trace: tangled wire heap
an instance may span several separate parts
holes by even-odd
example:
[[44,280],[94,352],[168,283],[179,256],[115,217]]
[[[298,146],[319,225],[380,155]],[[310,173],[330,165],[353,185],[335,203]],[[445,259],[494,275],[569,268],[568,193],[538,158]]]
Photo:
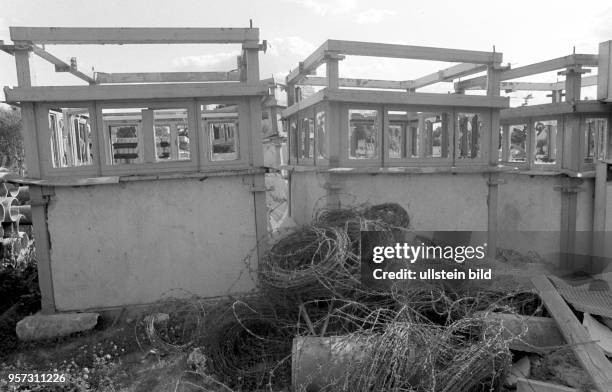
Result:
[[[207,327],[205,350],[214,376],[233,390],[286,390],[291,383],[291,346],[294,337],[307,335],[324,337],[345,336],[367,342],[364,355],[346,368],[345,376],[322,390],[369,392],[395,391],[430,392],[472,392],[497,391],[510,362],[508,333],[502,334],[503,326],[484,318],[482,313],[501,308],[508,312],[521,312],[534,309],[534,297],[521,292],[476,288],[463,284],[448,286],[444,281],[430,281],[412,285],[396,285],[380,289],[363,286],[360,281],[360,231],[365,230],[380,232],[380,241],[399,241],[407,231],[410,221],[407,213],[399,204],[387,204],[317,211],[311,224],[297,227],[276,242],[258,266],[259,296],[220,305],[208,317],[212,322]],[[299,391],[304,386],[294,385]]]
[[207,355],[211,358],[210,366],[215,375],[225,384],[239,390],[251,391],[266,387],[275,388],[286,387],[290,378],[290,362],[285,359],[290,354],[292,337],[288,321],[283,319],[284,315],[280,315],[265,301],[258,297],[235,301],[232,305],[220,307],[225,310],[214,317],[214,326],[211,327],[205,343]]

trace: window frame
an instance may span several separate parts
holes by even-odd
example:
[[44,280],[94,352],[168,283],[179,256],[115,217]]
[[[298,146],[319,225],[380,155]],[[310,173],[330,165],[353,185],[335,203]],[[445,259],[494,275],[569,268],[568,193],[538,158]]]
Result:
[[428,107],[424,108],[417,108],[417,110],[424,114],[423,119],[419,119],[419,126],[422,120],[424,128],[424,119],[427,117],[426,114],[447,114],[449,118],[447,130],[449,141],[449,152],[448,157],[426,157],[425,151],[426,133],[423,127],[419,136],[420,150],[419,163],[423,166],[433,166],[431,167],[446,166],[451,167],[455,165],[455,119],[456,115],[453,108],[443,107],[437,108]]
[[[102,174],[121,175],[125,175],[145,173],[163,173],[180,171],[185,172],[198,170],[197,162],[199,154],[197,143],[197,125],[195,121],[195,112],[194,101],[190,100],[172,101],[153,101],[139,100],[137,101],[121,101],[105,102],[97,104],[97,122],[99,141],[100,159]],[[106,130],[104,126],[103,109],[113,109],[138,108],[140,107],[146,107],[152,110],[173,109],[187,109],[187,123],[190,133],[190,160],[157,161],[155,158],[155,138],[154,129],[151,139],[153,145],[149,147],[153,152],[153,162],[147,162],[145,143],[147,143],[147,138],[142,127],[139,137],[143,142],[143,163],[115,164],[107,163],[107,158],[111,156],[110,146],[106,142]],[[192,144],[191,140],[192,137],[196,138]]]
[[[299,131],[298,126],[298,118],[297,114],[287,117],[287,140],[289,152],[289,165],[298,165],[298,159],[299,139],[298,135]],[[292,130],[292,122],[296,123],[295,124],[295,131]]]
[[[562,168],[563,156],[563,151],[564,131],[566,122],[565,115],[554,116],[549,115],[545,116],[538,116],[529,118],[530,148],[529,155],[530,168],[533,169],[547,171],[558,171]],[[536,160],[535,153],[537,146],[535,127],[535,123],[539,121],[553,121],[553,120],[557,121],[556,140],[556,155],[554,164],[537,163]]]
[[[383,153],[383,145],[384,121],[383,116],[385,112],[383,105],[373,104],[350,104],[337,105],[340,117],[340,156],[341,164],[348,167],[375,166],[382,167],[384,162]],[[350,130],[349,113],[350,110],[368,110],[377,111],[376,125],[378,130],[376,140],[377,158],[371,159],[350,159],[348,150],[349,146],[349,134]]]
[[[532,157],[532,130],[533,126],[531,117],[502,122],[500,125],[504,128],[504,132],[502,144],[503,152],[503,158],[501,162],[506,165],[524,169],[528,169],[531,167]],[[525,147],[526,162],[510,161],[510,127],[519,125],[527,125]]]
[[[302,110],[297,113],[297,164],[300,166],[315,166],[316,157],[317,153],[316,144],[316,134],[315,111],[314,106],[311,106]],[[301,136],[303,128],[303,120],[308,119],[308,118],[312,119],[313,125],[313,146],[312,157],[302,157],[301,140]]]
[[[38,126],[37,139],[40,157],[39,165],[41,170],[41,177],[58,177],[81,176],[96,176],[101,174],[98,144],[97,117],[96,104],[92,101],[58,102],[48,102],[36,104],[35,114],[37,119],[37,123],[45,126]],[[53,167],[51,153],[49,121],[49,109],[58,108],[86,108],[89,113],[89,122],[91,130],[91,142],[92,146],[91,151],[93,155],[92,164],[85,166],[63,167]]]
[[[580,158],[581,170],[594,170],[596,162],[606,158],[606,150],[609,139],[610,125],[610,115],[591,113],[583,113],[580,117],[580,125],[579,130],[581,139],[580,143],[581,147]],[[606,120],[607,124],[606,128],[603,133],[601,141],[603,141],[603,158],[599,157],[601,152],[600,137],[601,133],[597,129],[594,136],[594,143],[593,158],[592,162],[587,162],[585,161],[587,149],[586,148],[586,119],[595,119]]]
[[[329,107],[326,103],[322,103],[314,106],[314,148],[315,166],[324,166],[329,164],[330,150],[330,112]],[[318,147],[319,143],[319,135],[317,129],[317,114],[323,112],[325,117],[325,138],[324,142],[327,151],[326,152],[327,156],[319,157],[319,151]]]
[[[457,107],[452,109],[453,115],[452,123],[453,129],[453,144],[452,149],[453,165],[458,167],[478,165],[488,165],[491,146],[491,134],[492,130],[491,125],[491,109],[481,108],[469,108]],[[457,155],[457,145],[459,142],[459,123],[458,118],[460,114],[475,114],[481,116],[480,122],[482,124],[480,129],[479,146],[480,156],[473,158],[459,158]],[[497,149],[494,150],[497,154]]]
[[[249,133],[257,131],[261,132],[261,120],[260,118],[258,130],[250,130],[250,118],[247,99],[240,97],[234,99],[229,98],[218,99],[212,98],[208,99],[198,99],[196,102],[196,117],[197,121],[200,153],[199,157],[199,170],[202,171],[218,170],[219,167],[235,168],[248,166],[252,159],[249,149],[252,139]],[[226,160],[214,161],[211,159],[209,127],[204,125],[204,121],[202,118],[201,106],[209,104],[236,104],[238,115],[238,159],[234,160]]]

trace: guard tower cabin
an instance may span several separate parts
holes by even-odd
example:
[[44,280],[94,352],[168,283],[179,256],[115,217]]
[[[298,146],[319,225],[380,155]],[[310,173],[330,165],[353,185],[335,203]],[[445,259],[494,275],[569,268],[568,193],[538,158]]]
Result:
[[[612,154],[610,127],[612,108],[608,103],[607,76],[610,62],[609,42],[600,44],[600,54],[574,54],[512,69],[508,68],[501,71],[497,84],[503,92],[526,91],[546,91],[551,99],[549,103],[508,108],[501,111],[497,157],[501,172],[498,177],[501,184],[497,202],[497,229],[514,234],[504,236],[510,247],[521,249],[559,249],[559,267],[564,270],[573,271],[581,270],[596,273],[609,268],[605,257],[612,257],[612,251],[604,252],[602,245],[610,226],[605,224],[606,200],[605,196],[606,164]],[[455,83],[455,90],[459,93],[474,89],[486,89],[488,78],[484,76]],[[537,78],[540,74],[554,72],[564,80],[553,82],[536,82],[524,81],[525,77]],[[590,99],[583,99],[582,88],[598,85],[597,101],[593,93]]]
[[[38,258],[43,311],[48,312],[104,308],[152,303],[169,290],[179,288],[200,296],[211,297],[251,290],[253,284],[244,271],[244,260],[252,257],[255,262],[266,235],[266,214],[263,160],[261,141],[262,99],[268,96],[271,81],[260,81],[258,55],[265,45],[260,43],[258,28],[72,28],[10,27],[12,44],[2,42],[0,48],[15,57],[19,86],[4,89],[6,100],[21,107],[28,177],[13,181],[30,184],[34,229]],[[234,44],[242,47],[235,71],[203,72],[116,73],[90,72],[80,69],[75,58],[65,62],[47,50],[52,45],[184,44]],[[30,64],[32,54],[51,62],[57,72],[68,72],[88,85],[60,86],[32,86]]]
[[[282,114],[288,125],[291,215],[298,222],[309,221],[314,208],[366,202],[397,202],[409,211],[413,228],[420,231],[494,231],[495,204],[486,202],[497,193],[498,157],[500,110],[509,107],[509,98],[500,97],[499,87],[491,88],[485,96],[419,92],[422,87],[483,72],[496,81],[501,72],[502,53],[364,42],[328,40],[289,74],[286,80],[288,92],[288,107]],[[450,66],[415,79],[402,81],[351,79],[339,77],[339,63],[347,56],[363,56],[438,61],[447,62]],[[321,86],[321,90],[302,100],[300,90],[310,85]],[[326,77],[309,76],[322,64],[326,65]],[[487,241],[494,246],[497,237],[492,235]]]

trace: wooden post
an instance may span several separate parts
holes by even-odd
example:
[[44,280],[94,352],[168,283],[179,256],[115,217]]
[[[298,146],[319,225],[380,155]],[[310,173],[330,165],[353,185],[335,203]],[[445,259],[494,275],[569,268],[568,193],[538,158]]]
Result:
[[[265,175],[260,173],[251,175],[251,183],[253,195],[255,219],[255,228],[257,245],[258,263],[264,259],[268,244],[268,219],[265,188]],[[260,99],[257,97],[252,97],[248,99],[249,107],[249,120],[250,124],[249,141],[249,148],[251,159],[251,163],[253,167],[259,168],[264,166],[264,160],[262,138],[262,112]],[[260,80],[259,67],[259,48],[248,48],[244,50],[246,58],[246,83],[255,83]]]
[[607,180],[608,164],[601,161],[596,161],[596,172],[594,192],[593,225],[592,231],[593,235],[592,255],[594,259],[599,259],[605,257],[605,240],[606,223],[607,186]]
[[[30,191],[33,231],[37,253],[39,286],[41,291],[41,308],[43,313],[54,313],[56,309],[53,287],[49,235],[47,221],[47,198],[43,194],[43,188],[39,186],[31,186]],[[26,164],[27,176],[31,178],[40,178],[42,170],[37,139],[37,125],[34,106],[31,102],[21,102],[22,126],[21,130],[26,156]],[[27,48],[15,51],[18,87],[30,87],[32,83],[30,64],[30,52]],[[24,44],[15,44],[25,48]]]
[[[487,251],[489,257],[495,258],[496,256],[498,237],[498,214],[499,174],[490,172],[487,184],[488,186],[488,195],[487,199],[488,203],[487,242]],[[499,133],[500,121],[500,117],[499,110],[490,110],[490,143],[488,147],[489,153],[489,164],[492,166],[497,166],[498,160]],[[500,87],[501,69],[499,63],[493,63],[488,67],[487,78],[487,97],[500,97]]]
[[[342,144],[341,138],[349,133],[343,133],[342,126],[343,122],[340,116],[342,111],[343,105],[339,103],[332,102],[328,102],[327,111],[328,115],[327,119],[328,123],[329,151],[329,168],[339,167],[342,154],[341,148]],[[327,177],[327,208],[341,208],[341,203],[340,194],[342,187],[342,179],[341,174],[329,173]]]
[[142,112],[142,133],[141,137],[143,141],[143,156],[144,162],[148,163],[152,163],[156,161],[156,150],[155,152],[156,145],[155,140],[154,117],[153,110],[149,109],[143,109]]
[[339,58],[338,54],[332,53],[326,53],[326,76],[328,84],[328,89],[339,89]]
[[565,84],[566,94],[565,92],[566,102],[574,104],[580,100],[581,96],[581,74],[585,72],[580,66],[574,66],[576,67],[567,68],[566,71],[559,72],[560,75],[565,75],[566,79]]

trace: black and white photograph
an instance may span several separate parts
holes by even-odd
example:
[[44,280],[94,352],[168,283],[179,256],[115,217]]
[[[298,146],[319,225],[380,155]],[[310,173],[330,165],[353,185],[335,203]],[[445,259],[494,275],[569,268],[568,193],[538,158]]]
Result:
[[151,392],[612,392],[612,3],[602,0],[583,2],[451,0],[411,1],[387,0],[122,0],[0,0],[0,391]]

